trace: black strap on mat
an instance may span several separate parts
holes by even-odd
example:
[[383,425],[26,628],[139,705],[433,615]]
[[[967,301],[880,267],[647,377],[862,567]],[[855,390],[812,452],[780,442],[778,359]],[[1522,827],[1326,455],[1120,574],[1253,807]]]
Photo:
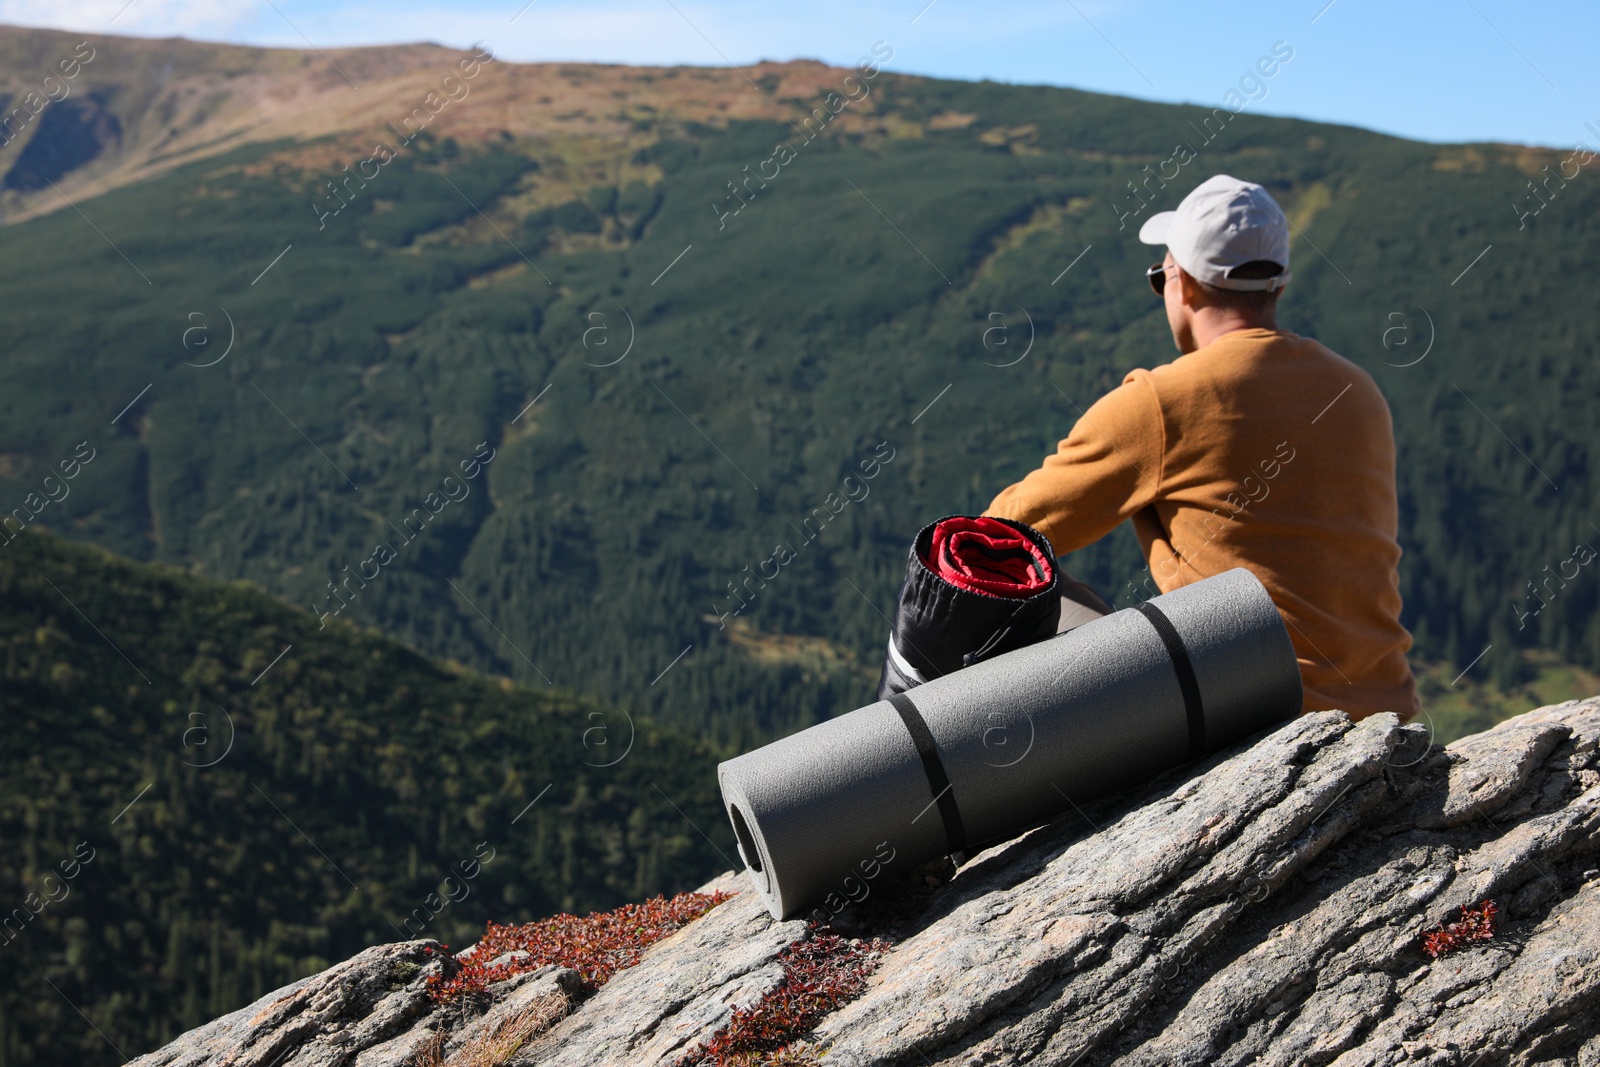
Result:
[[1180,636],[1168,617],[1159,608],[1148,602],[1137,604],[1137,609],[1149,620],[1161,639],[1174,667],[1184,703],[1189,735],[1188,760],[1193,761],[1205,754],[1205,719],[1200,691],[1194,670]]
[[922,763],[943,823],[950,854],[960,854],[966,851],[966,840],[964,827],[951,785],[941,762],[933,736],[920,712],[904,693],[892,694],[887,699],[899,714],[912,739]]

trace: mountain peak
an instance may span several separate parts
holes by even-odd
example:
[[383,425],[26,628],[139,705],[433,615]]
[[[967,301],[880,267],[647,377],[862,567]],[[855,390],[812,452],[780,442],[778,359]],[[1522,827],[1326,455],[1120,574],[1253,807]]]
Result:
[[[664,121],[720,126],[737,119],[801,120],[826,92],[855,92],[841,85],[850,72],[814,60],[764,61],[745,68],[645,67],[574,63],[515,63],[497,59],[487,46],[464,51],[430,43],[318,49],[264,48],[170,39],[130,38],[0,26],[0,121],[12,119],[0,132],[0,210],[11,224],[66,207],[51,183],[74,200],[91,197],[248,145],[280,143],[272,162],[310,171],[352,163],[371,151],[376,139],[395,144],[407,118],[420,108],[432,134],[471,144],[503,139],[588,139],[629,151],[655,139],[639,131]],[[847,128],[875,106],[864,97],[842,120]]]

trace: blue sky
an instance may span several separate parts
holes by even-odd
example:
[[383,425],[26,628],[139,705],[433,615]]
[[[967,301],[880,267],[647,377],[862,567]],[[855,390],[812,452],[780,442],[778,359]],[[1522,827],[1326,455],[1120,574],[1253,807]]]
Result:
[[1600,144],[1584,123],[1600,124],[1600,4],[1593,0],[1387,0],[1236,0],[1224,5],[1151,0],[1009,0],[1001,4],[956,0],[824,0],[804,4],[690,0],[516,0],[90,0],[0,0],[0,21],[84,30],[301,47],[431,40],[460,47],[482,38],[504,59],[711,65],[804,57],[848,65],[880,39],[895,48],[889,70],[956,78],[1061,85],[1157,100],[1215,104],[1276,41],[1289,42],[1295,58],[1270,81],[1252,111],[1346,123],[1432,141],[1494,140],[1568,147],[1582,140]]

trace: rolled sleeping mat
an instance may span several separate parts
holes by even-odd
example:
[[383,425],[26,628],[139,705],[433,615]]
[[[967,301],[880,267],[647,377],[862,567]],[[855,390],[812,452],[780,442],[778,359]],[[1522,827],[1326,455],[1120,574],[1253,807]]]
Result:
[[1243,568],[1219,574],[1055,636],[973,665],[787,737],[718,765],[718,781],[750,878],[775,917],[786,920],[812,908],[814,918],[827,918],[848,899],[865,899],[873,879],[1020,833],[1085,801],[1141,783],[1174,766],[1214,753],[1300,712],[1303,696],[1297,658],[1280,615],[1259,580]]
[[987,659],[1046,638],[1056,633],[1061,607],[1058,570],[1049,540],[1025,523],[995,517],[953,515],[928,523],[914,539],[888,642],[888,648],[877,691],[880,700]]

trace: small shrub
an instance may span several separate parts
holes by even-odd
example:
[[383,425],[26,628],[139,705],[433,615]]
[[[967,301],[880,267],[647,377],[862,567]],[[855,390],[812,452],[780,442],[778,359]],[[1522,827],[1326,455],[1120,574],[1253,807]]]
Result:
[[[688,924],[732,895],[720,892],[714,894],[682,893],[669,900],[660,896],[640,904],[632,904],[582,917],[565,914],[523,925],[487,924],[485,933],[471,956],[447,979],[443,972],[428,977],[429,996],[440,1004],[462,995],[481,993],[490,984],[555,963],[579,972],[585,993],[593,993],[618,971],[636,965],[645,948]],[[501,964],[492,962],[509,953],[526,954]]]
[[890,944],[880,939],[852,942],[814,922],[807,927],[807,936],[784,950],[779,959],[784,971],[780,983],[749,1008],[735,1008],[728,1024],[716,1032],[708,1042],[694,1048],[677,1061],[675,1067],[791,1067],[818,1062],[811,1050],[790,1045],[796,1038],[813,1029],[824,1016],[864,992],[867,979]]
[[1494,900],[1487,900],[1471,907],[1461,906],[1461,918],[1457,921],[1440,925],[1431,930],[1424,931],[1421,937],[1423,951],[1434,959],[1463,947],[1472,942],[1491,940],[1495,935],[1498,910]]

